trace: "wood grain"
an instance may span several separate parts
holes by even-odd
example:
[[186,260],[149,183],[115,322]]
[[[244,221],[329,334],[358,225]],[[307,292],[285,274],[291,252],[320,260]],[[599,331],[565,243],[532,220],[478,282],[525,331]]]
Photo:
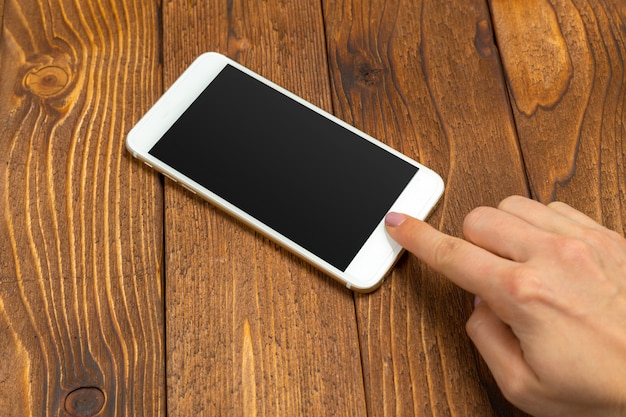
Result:
[[463,218],[476,205],[493,205],[509,194],[527,194],[543,202],[564,200],[615,230],[626,232],[626,114],[626,8],[622,0],[297,0],[195,0],[139,1],[0,0],[0,365],[0,414],[8,416],[55,415],[168,415],[523,416],[506,402],[465,334],[464,324],[472,308],[472,298],[407,254],[377,293],[357,296],[217,210],[133,160],[122,145],[126,132],[196,56],[209,50],[220,51],[438,171],[446,180],[446,197],[429,221],[441,230],[460,237]]
[[[626,174],[624,167],[625,141],[624,114],[626,70],[624,56],[626,11],[621,1],[598,1],[590,2],[537,0],[532,8],[526,2],[492,0],[490,4],[493,12],[494,23],[512,101],[516,124],[533,194],[539,201],[548,202],[556,199],[568,202],[614,230],[625,232],[626,211],[623,206],[626,194]],[[523,39],[531,46],[521,51],[513,39]],[[562,45],[557,59],[548,59],[549,55],[555,56],[554,45]],[[537,103],[530,107],[526,103]]]
[[[357,416],[366,414],[357,330],[352,293],[237,222],[176,186],[167,184],[166,199],[167,351],[168,411],[174,415],[284,415]],[[168,2],[164,10],[164,43],[171,46],[165,53],[166,84],[170,83],[198,53],[211,50],[225,53],[252,69],[319,106],[330,110],[330,94],[320,5],[318,1],[287,2],[271,0],[260,2],[204,2],[185,7],[186,2]]]
[[[526,194],[526,185],[500,62],[491,31],[489,11],[483,1],[327,1],[325,7],[330,61],[337,113],[357,126],[433,168],[443,176],[447,186],[445,199],[430,221],[442,230],[459,236],[463,216],[478,204],[494,205],[507,194]],[[396,267],[388,283],[373,295],[357,296],[357,310],[369,415],[469,416],[516,415],[516,411],[505,401],[474,352],[464,332],[464,324],[471,310],[472,299],[410,256]]]
[[162,214],[161,189],[157,177],[131,160],[123,147],[124,134],[159,92],[158,41],[158,12],[150,2],[49,2],[7,0],[1,9],[4,21],[0,48],[1,81],[0,86],[0,196],[2,216],[0,223],[0,358],[0,405],[3,415],[164,415],[164,394],[162,298],[160,264],[162,260]]

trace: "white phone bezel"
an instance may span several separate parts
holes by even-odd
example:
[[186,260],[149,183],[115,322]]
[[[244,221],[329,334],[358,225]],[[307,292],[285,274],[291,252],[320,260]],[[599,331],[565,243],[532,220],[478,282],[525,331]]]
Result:
[[430,213],[443,193],[444,187],[443,182],[439,176],[431,170],[290,92],[226,57],[213,51],[199,56],[131,130],[128,134],[126,144],[128,149],[134,156],[165,175],[229,213],[346,285],[350,289],[363,292],[371,291],[378,287],[402,251],[401,247],[387,235],[382,218],[372,234],[345,271],[341,271],[245,212],[148,153],[155,144],[198,97],[227,64],[229,64],[284,94],[393,154],[419,168],[417,173],[389,210],[408,214],[424,220]]

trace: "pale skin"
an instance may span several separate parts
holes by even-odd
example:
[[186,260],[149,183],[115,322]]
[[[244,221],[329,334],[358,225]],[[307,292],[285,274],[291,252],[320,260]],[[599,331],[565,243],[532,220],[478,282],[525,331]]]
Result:
[[459,286],[476,295],[477,304],[466,325],[467,333],[487,363],[504,395],[516,406],[536,417],[626,416],[626,240],[618,233],[608,230],[580,212],[563,203],[542,204],[522,197],[514,196],[503,200],[497,208],[481,207],[473,210],[466,218],[463,225],[464,239],[447,236],[425,223],[401,214],[391,213],[386,218],[388,234],[404,247]]

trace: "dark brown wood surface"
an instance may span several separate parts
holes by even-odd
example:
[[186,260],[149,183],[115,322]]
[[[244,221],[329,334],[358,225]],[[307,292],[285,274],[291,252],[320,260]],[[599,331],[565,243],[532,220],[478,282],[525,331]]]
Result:
[[493,205],[509,194],[529,195],[545,203],[559,198],[623,234],[626,221],[626,112],[626,7],[622,0],[324,0],[82,1],[0,0],[0,414],[10,416],[51,415],[72,416],[189,415],[499,416],[524,415],[505,401],[465,333],[464,324],[472,309],[472,298],[410,256],[405,256],[377,292],[356,295],[216,209],[132,159],[123,146],[127,131],[197,55],[210,50],[221,52],[436,170],[446,180],[446,195],[429,221],[441,230],[460,236],[463,217],[476,205]]
[[161,86],[160,10],[155,3],[38,1],[4,0],[0,50],[0,240],[0,413],[13,416],[52,415],[90,415],[101,410],[101,415],[165,415],[165,357],[163,284],[163,193],[159,177],[133,160],[124,148],[123,135],[158,96]]

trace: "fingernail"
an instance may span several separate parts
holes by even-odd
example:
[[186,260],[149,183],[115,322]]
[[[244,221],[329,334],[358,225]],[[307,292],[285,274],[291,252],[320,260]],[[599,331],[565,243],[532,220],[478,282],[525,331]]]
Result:
[[478,305],[482,302],[482,299],[478,296],[476,295],[474,299],[474,306],[475,308],[479,306]]
[[397,227],[401,225],[404,221],[406,219],[405,215],[399,213],[393,212],[391,212],[386,215],[385,220],[385,224],[390,227]]

